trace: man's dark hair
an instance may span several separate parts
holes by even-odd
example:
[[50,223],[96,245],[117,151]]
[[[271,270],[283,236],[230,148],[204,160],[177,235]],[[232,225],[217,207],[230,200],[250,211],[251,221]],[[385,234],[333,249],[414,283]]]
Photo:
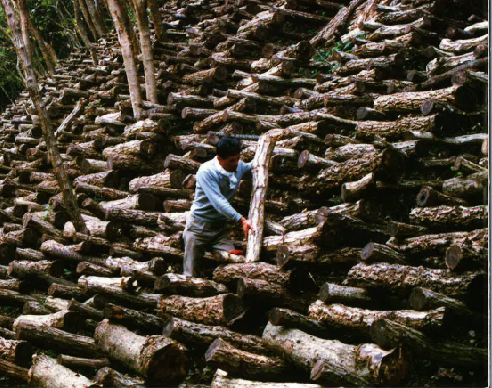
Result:
[[224,159],[233,156],[239,155],[241,151],[241,143],[238,139],[226,136],[226,137],[221,138],[217,144],[217,155]]

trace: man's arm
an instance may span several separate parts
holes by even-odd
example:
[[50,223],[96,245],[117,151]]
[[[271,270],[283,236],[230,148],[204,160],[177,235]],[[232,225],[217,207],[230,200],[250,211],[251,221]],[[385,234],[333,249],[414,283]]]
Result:
[[197,181],[212,205],[219,213],[225,216],[228,220],[238,222],[242,219],[242,215],[235,210],[229,202],[222,194],[219,187],[219,183],[216,177],[213,173],[199,171],[197,175]]

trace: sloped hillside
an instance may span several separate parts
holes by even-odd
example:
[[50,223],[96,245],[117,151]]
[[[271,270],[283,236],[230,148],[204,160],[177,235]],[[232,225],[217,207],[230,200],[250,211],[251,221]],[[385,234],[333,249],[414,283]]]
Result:
[[[60,63],[55,75],[41,82],[49,116],[58,127],[56,136],[90,235],[77,233],[68,216],[49,160],[38,119],[26,92],[1,115],[0,144],[0,376],[8,376],[7,385],[28,383],[32,386],[137,386],[309,388],[328,386],[484,386],[487,378],[488,234],[488,136],[487,132],[488,24],[485,3],[459,1],[313,0],[172,2],[161,7],[165,39],[154,43],[160,105],[145,103],[146,119],[135,122],[117,35],[98,40],[96,67],[88,50],[79,50]],[[260,134],[282,127],[270,164],[264,239],[260,262],[245,263],[242,255],[207,251],[203,278],[184,278],[182,270],[184,220],[194,198],[195,174],[202,163],[213,158],[218,140],[226,134],[242,139],[244,161],[253,159]],[[233,204],[243,215],[248,215],[252,186],[251,177],[243,181]],[[241,229],[232,232],[237,248],[245,249]]]

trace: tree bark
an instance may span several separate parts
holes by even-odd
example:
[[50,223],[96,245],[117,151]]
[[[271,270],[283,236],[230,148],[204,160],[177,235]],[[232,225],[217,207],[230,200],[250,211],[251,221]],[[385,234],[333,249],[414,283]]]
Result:
[[106,318],[97,326],[94,337],[99,348],[108,353],[110,357],[119,361],[143,377],[150,383],[175,382],[179,381],[185,376],[186,350],[184,346],[169,338],[164,336],[144,336],[138,335],[121,326],[110,324]]
[[162,332],[163,324],[163,320],[155,315],[139,311],[116,305],[108,302],[104,308],[104,318],[106,318],[113,322],[121,323],[130,327],[141,328],[156,334]]
[[206,297],[213,296],[219,294],[227,293],[228,291],[227,287],[222,284],[206,279],[193,278],[175,274],[166,274],[156,279],[154,287],[154,291],[169,294],[177,294],[185,296]]
[[213,378],[211,387],[214,388],[323,388],[325,387],[317,384],[289,383],[280,383],[270,382],[256,381],[246,380],[238,378],[228,377],[228,373],[220,369],[218,369],[215,374],[214,378]]

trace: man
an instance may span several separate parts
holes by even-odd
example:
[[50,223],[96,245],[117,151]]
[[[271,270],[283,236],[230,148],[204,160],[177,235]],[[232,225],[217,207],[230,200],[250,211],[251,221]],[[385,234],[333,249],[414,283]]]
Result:
[[241,144],[239,140],[224,136],[217,145],[217,157],[201,165],[196,175],[196,185],[194,201],[186,222],[186,228],[183,236],[185,241],[184,274],[189,277],[200,277],[200,263],[206,249],[212,248],[229,252],[236,249],[230,240],[230,223],[241,223],[245,238],[247,238],[248,232],[251,227],[250,221],[237,212],[229,202],[233,197],[237,190],[243,174],[251,170],[251,163],[244,163],[240,159]]

